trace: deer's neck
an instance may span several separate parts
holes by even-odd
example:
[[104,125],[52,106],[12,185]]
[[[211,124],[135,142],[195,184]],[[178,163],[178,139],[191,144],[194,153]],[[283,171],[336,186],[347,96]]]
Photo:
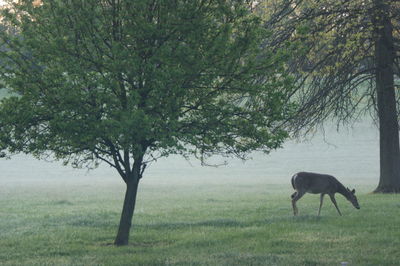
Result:
[[347,198],[348,194],[348,191],[345,186],[338,181],[337,188],[337,193],[340,193],[341,194]]

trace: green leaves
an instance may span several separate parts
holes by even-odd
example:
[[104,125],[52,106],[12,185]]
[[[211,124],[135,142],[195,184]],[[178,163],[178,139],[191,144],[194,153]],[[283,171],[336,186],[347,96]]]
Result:
[[14,6],[14,11],[7,14],[6,22],[16,30],[2,33],[0,59],[6,63],[1,66],[1,76],[8,88],[19,96],[4,99],[0,109],[1,136],[5,147],[14,152],[22,151],[39,155],[51,152],[58,158],[74,162],[77,167],[101,159],[126,174],[130,172],[133,161],[145,155],[152,159],[154,152],[163,156],[173,153],[182,154],[242,156],[255,149],[268,150],[278,148],[287,134],[279,128],[280,122],[285,119],[291,108],[286,107],[286,100],[292,89],[292,81],[279,73],[285,59],[284,53],[272,53],[268,47],[261,48],[265,31],[259,19],[251,13],[246,1],[186,1],[146,0],[130,1],[73,0],[69,1],[44,1],[40,7],[32,7],[28,0]]

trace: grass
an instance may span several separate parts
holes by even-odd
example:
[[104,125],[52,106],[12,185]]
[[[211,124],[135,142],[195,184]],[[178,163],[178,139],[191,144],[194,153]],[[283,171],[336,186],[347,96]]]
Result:
[[316,216],[320,196],[308,194],[297,203],[301,214],[293,218],[289,199],[292,191],[288,181],[269,185],[268,180],[248,181],[244,180],[224,183],[212,182],[174,182],[167,183],[156,180],[145,180],[141,186],[132,229],[130,245],[126,247],[114,247],[111,242],[115,236],[121,208],[124,188],[120,180],[71,179],[67,180],[47,179],[19,182],[0,182],[0,265],[339,265],[343,260],[352,265],[398,265],[400,257],[400,211],[400,195],[377,195],[368,193],[373,187],[366,185],[358,186],[361,210],[355,210],[341,195],[337,196],[338,204],[344,216],[338,216],[332,204],[326,198],[321,217]]

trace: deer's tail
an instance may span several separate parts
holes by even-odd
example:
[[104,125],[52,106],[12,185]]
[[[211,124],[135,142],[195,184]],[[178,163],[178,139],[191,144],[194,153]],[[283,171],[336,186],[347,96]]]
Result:
[[291,181],[291,182],[293,189],[296,189],[294,184],[294,180],[297,175],[298,174],[296,174],[292,176]]
[[291,182],[293,189],[294,189],[296,190],[291,196],[291,197],[293,200],[296,195],[297,195],[297,191],[294,182],[294,180],[297,176],[297,172],[296,174],[292,176],[291,181]]

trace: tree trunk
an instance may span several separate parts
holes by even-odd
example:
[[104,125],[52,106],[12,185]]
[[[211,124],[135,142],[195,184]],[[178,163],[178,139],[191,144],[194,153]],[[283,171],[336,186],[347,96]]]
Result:
[[142,166],[142,157],[135,160],[133,166],[131,174],[126,176],[125,180],[126,186],[126,190],[124,202],[120,220],[119,228],[114,244],[118,246],[128,245],[129,240],[129,236],[136,202],[136,198],[138,189],[139,182],[143,171]]
[[396,102],[394,84],[394,70],[393,72],[395,54],[394,50],[393,33],[393,27],[390,18],[390,7],[385,0],[375,0],[375,13],[373,19],[376,37],[375,42],[376,83],[378,115],[379,119],[380,145],[380,180],[375,192],[388,193],[396,193],[400,192],[400,158],[399,135],[399,130],[396,107]]
[[120,222],[118,232],[114,244],[118,246],[127,245],[129,241],[129,237],[132,221],[136,200],[137,192],[139,183],[139,179],[135,180],[130,180],[126,185],[126,190],[122,213],[121,214]]

